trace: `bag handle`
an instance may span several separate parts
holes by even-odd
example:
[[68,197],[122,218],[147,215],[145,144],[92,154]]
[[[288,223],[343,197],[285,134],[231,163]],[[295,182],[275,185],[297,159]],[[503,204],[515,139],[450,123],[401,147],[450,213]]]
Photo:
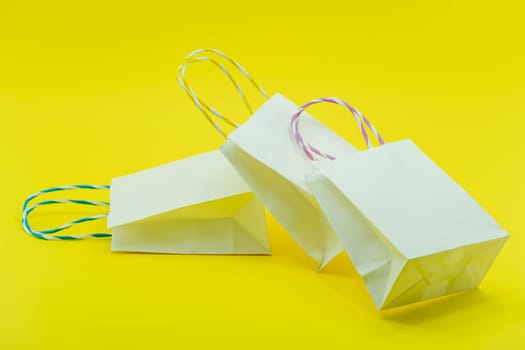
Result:
[[224,121],[228,124],[236,128],[240,125],[233,120],[223,115],[214,108],[200,99],[187,81],[186,76],[186,70],[190,65],[201,62],[210,62],[220,69],[228,78],[232,83],[246,106],[251,115],[253,110],[241,87],[225,66],[213,58],[206,56],[197,57],[203,54],[212,54],[224,59],[235,67],[259,92],[266,100],[268,96],[264,89],[255,81],[239,63],[220,51],[215,49],[200,49],[192,52],[186,57],[185,62],[178,67],[177,72],[177,77],[179,84],[197,107],[222,136],[226,138],[226,134],[222,129],[212,118],[211,114]]
[[218,124],[214,121],[209,113],[214,115],[234,128],[238,127],[238,123],[221,114],[215,109],[202,101],[191,88],[187,82],[185,75],[188,66],[195,63],[207,61],[217,66],[229,79],[235,87],[249,111],[251,111],[251,107],[240,87],[227,69],[220,63],[213,59],[206,57],[200,57],[188,60],[185,63],[178,67],[178,77],[177,77],[179,84],[197,107],[214,127],[226,138],[225,134]]
[[367,118],[359,111],[341,99],[333,97],[326,97],[324,98],[319,98],[311,101],[301,106],[294,114],[291,119],[291,128],[294,138],[299,146],[310,160],[316,160],[315,156],[331,160],[335,159],[334,156],[323,152],[316,147],[304,140],[299,128],[299,122],[301,114],[310,106],[321,103],[329,103],[341,105],[348,109],[352,114],[359,128],[368,148],[372,148],[373,146],[365,126],[369,129],[381,145],[385,144],[381,136]]
[[39,231],[32,228],[28,220],[29,216],[36,208],[47,205],[64,204],[68,203],[72,204],[109,207],[110,203],[106,202],[74,199],[65,199],[43,200],[31,206],[28,205],[32,200],[41,195],[47,193],[69,190],[83,189],[96,190],[106,190],[111,187],[108,185],[101,185],[80,184],[76,185],[70,185],[48,188],[32,194],[25,199],[22,210],[22,226],[27,233],[37,238],[45,240],[78,240],[92,238],[108,238],[112,236],[110,233],[94,233],[65,236],[61,235],[51,235],[67,229],[77,224],[106,218],[108,214],[100,214],[77,219],[55,228]]

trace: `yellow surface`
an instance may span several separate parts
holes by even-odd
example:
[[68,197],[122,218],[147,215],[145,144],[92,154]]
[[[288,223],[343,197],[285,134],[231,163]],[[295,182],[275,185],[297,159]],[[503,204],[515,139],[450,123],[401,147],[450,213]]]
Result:
[[[325,348],[338,343],[352,349],[469,349],[523,349],[525,345],[524,179],[525,125],[525,50],[523,45],[525,6],[522,1],[419,1],[312,3],[293,4],[281,1],[250,2],[104,1],[0,1],[0,147],[2,196],[0,206],[0,349],[31,349],[200,348]],[[20,227],[20,207],[25,195],[42,188],[69,183],[108,183],[111,178],[218,147],[222,140],[181,91],[176,82],[175,68],[189,51],[202,47],[216,47],[237,58],[270,93],[279,91],[297,103],[325,95],[341,96],[367,114],[388,141],[410,137],[452,176],[456,178],[512,235],[479,291],[378,314],[361,280],[343,255],[321,273],[275,221],[269,217],[274,257],[184,256],[109,253],[109,241],[47,242],[28,237]],[[201,94],[226,113],[242,121],[247,113],[224,77],[206,65],[191,68],[190,79]],[[363,145],[348,115],[340,107],[314,107],[311,111],[357,144]],[[56,209],[35,213],[34,224],[46,228],[84,213],[76,209],[66,217]],[[104,228],[102,223],[87,228]]]

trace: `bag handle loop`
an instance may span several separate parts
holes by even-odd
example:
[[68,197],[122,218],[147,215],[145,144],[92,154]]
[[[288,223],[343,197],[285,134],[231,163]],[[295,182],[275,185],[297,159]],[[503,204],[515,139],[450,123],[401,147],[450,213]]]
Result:
[[27,233],[37,238],[45,240],[77,240],[93,238],[108,238],[112,236],[111,234],[106,232],[82,234],[65,236],[66,235],[53,235],[53,234],[67,229],[75,225],[87,222],[106,218],[108,214],[105,213],[86,217],[74,220],[55,228],[43,230],[37,230],[33,229],[28,220],[30,214],[39,207],[48,205],[63,204],[72,204],[109,207],[110,203],[106,202],[75,199],[61,199],[43,200],[29,207],[30,202],[42,194],[61,191],[81,189],[96,190],[106,190],[111,187],[108,185],[101,185],[79,184],[77,185],[70,185],[48,188],[32,194],[25,199],[22,210],[22,226]]
[[239,63],[220,51],[215,49],[200,49],[194,51],[187,56],[184,63],[179,66],[177,70],[177,77],[179,84],[197,107],[222,136],[226,138],[226,134],[218,124],[212,119],[212,115],[224,121],[228,124],[236,128],[240,125],[233,120],[223,115],[214,108],[202,100],[191,87],[188,82],[186,76],[186,71],[188,67],[196,63],[203,62],[210,62],[220,69],[228,78],[232,83],[249,111],[252,115],[253,110],[241,87],[225,66],[213,58],[206,56],[199,56],[203,54],[212,54],[224,59],[235,67],[259,92],[266,100],[268,96],[264,89],[255,81]]
[[316,157],[319,157],[331,160],[335,159],[335,157],[320,150],[306,141],[302,135],[299,128],[299,122],[301,114],[310,106],[321,103],[329,103],[341,105],[348,109],[352,114],[359,128],[368,148],[372,148],[373,146],[365,126],[369,129],[378,141],[381,146],[385,143],[381,136],[367,118],[362,113],[341,99],[334,97],[325,97],[313,100],[301,106],[294,114],[291,119],[291,131],[296,142],[310,160],[317,160]]

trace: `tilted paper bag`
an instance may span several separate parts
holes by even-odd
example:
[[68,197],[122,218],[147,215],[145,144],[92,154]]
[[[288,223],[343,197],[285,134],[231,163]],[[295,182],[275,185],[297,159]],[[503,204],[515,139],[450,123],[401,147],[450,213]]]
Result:
[[[315,170],[311,162],[297,152],[297,146],[291,137],[288,125],[290,117],[298,107],[281,95],[276,94],[263,104],[249,119],[230,134],[227,141],[221,148],[225,156],[237,171],[249,185],[272,214],[305,251],[323,267],[342,251],[342,247],[316,200],[304,181],[306,176]],[[308,115],[304,115],[303,126],[306,133],[323,144],[324,148],[339,156],[352,155],[358,152],[353,146],[326,127]]]
[[[273,215],[303,249],[309,255],[316,260],[319,268],[323,267],[342,251],[342,247],[315,199],[304,182],[305,177],[314,170],[313,166],[297,154],[294,144],[290,137],[287,125],[291,113],[298,107],[279,94],[269,98],[264,90],[246,71],[240,64],[223,53],[214,49],[199,49],[189,54],[178,69],[178,82],[196,106],[221,135],[228,139],[220,149]],[[189,85],[185,76],[188,66],[203,62],[213,64],[231,81],[249,111],[251,117],[244,123],[238,123],[203,101]],[[337,155],[349,155],[357,152],[353,146],[312,118],[306,117],[305,127],[310,135],[323,140],[323,145]],[[255,113],[239,83],[221,61],[231,64],[267,100]],[[229,136],[220,124],[236,128]]]
[[413,143],[407,140],[385,144],[350,156],[319,160],[313,163],[318,170],[307,178],[308,184],[364,281],[377,307],[384,309],[467,290],[477,288],[508,237],[507,233],[456,183]]

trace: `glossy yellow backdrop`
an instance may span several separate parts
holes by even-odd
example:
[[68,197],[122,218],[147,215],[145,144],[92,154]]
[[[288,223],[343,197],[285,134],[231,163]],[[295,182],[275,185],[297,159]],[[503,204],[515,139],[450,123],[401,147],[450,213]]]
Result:
[[[525,349],[525,165],[525,49],[523,44],[525,7],[522,1],[339,1],[333,2],[241,1],[0,1],[0,186],[0,349],[296,348],[385,349]],[[238,59],[270,93],[280,92],[299,104],[320,96],[341,96],[367,114],[388,141],[411,138],[466,189],[512,234],[479,291],[381,313],[377,312],[360,279],[346,256],[339,257],[321,273],[272,217],[268,217],[274,256],[188,256],[110,253],[109,241],[45,242],[26,235],[20,227],[20,208],[25,196],[41,188],[72,183],[109,183],[112,178],[219,147],[222,140],[176,85],[176,68],[188,52],[201,47],[215,47]],[[187,73],[196,90],[225,113],[242,121],[248,116],[239,99],[222,75],[204,64]],[[334,106],[313,107],[311,112],[357,145],[362,144],[348,114]],[[75,207],[66,214],[54,208],[35,214],[33,222],[40,229],[86,214]],[[103,229],[103,222],[85,227]],[[79,193],[74,196],[91,198],[91,194]],[[263,101],[250,93],[256,105]]]

